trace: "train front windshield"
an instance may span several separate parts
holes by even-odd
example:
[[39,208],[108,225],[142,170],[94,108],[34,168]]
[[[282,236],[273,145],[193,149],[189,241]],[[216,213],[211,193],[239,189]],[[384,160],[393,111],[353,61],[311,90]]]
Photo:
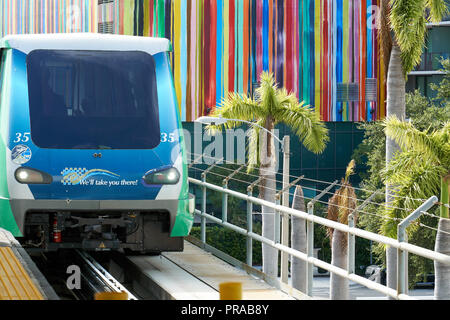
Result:
[[115,51],[36,50],[29,53],[27,60],[28,83],[32,141],[39,147],[61,149],[154,149],[160,142],[160,129],[155,66],[155,62],[152,56],[144,52],[132,51],[121,52]]

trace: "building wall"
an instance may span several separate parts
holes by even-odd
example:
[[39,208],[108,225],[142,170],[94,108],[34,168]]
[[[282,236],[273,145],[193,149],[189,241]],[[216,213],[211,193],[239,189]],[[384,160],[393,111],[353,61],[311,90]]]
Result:
[[379,119],[385,116],[385,91],[383,63],[379,62],[379,43],[377,39],[376,19],[380,0],[189,0],[185,1],[171,0],[103,0],[99,7],[99,22],[109,26],[109,32],[133,35],[165,37],[171,39],[173,46],[172,62],[177,96],[183,120],[191,121],[210,112],[230,90],[250,94],[262,70],[273,72],[279,84],[296,94],[300,99],[313,106],[325,121],[357,121]]
[[444,75],[439,73],[442,68],[440,61],[442,59],[450,59],[450,42],[446,39],[450,39],[450,15],[444,19],[440,26],[434,26],[429,28],[427,36],[427,44],[424,51],[420,65],[415,70],[409,74],[406,88],[409,93],[417,89],[424,95],[430,98],[434,98],[436,96],[436,92],[432,90],[429,85],[432,83],[438,83],[442,80]]
[[76,32],[97,32],[97,0],[0,0],[0,37],[10,34],[49,33]]
[[[273,71],[279,84],[296,93],[299,98],[314,107],[324,121],[355,121],[379,119],[385,115],[385,89],[383,64],[377,60],[379,49],[375,24],[379,0],[189,0],[185,1],[169,0],[0,0],[0,37],[9,34],[67,32],[103,32],[164,37],[171,39],[173,46],[172,62],[177,95],[183,120],[190,121],[209,112],[218,104],[228,91],[251,93],[261,70]],[[439,81],[443,76],[432,72],[440,68],[436,56],[450,57],[449,42],[439,40],[449,38],[450,26],[431,27],[428,37],[428,44],[418,71],[431,71],[431,74],[410,74],[407,86],[408,90],[419,89],[426,95],[433,96],[428,83]],[[375,92],[366,94],[366,78],[375,79]],[[356,101],[345,101],[352,87],[344,84],[354,84]],[[375,101],[367,102],[373,94],[377,94]],[[450,16],[444,19],[448,23]]]
[[[327,122],[326,125],[329,130],[330,140],[322,154],[316,155],[306,149],[292,131],[286,125],[278,124],[274,132],[281,139],[286,135],[290,135],[290,168],[291,182],[296,177],[305,176],[301,183],[306,197],[313,197],[317,195],[316,190],[323,190],[333,181],[342,179],[345,175],[346,167],[352,159],[353,150],[364,140],[364,131],[358,128],[358,124],[354,122]],[[184,135],[192,137],[186,145],[188,154],[188,163],[199,163],[190,172],[190,176],[201,179],[200,175],[202,171],[196,169],[206,169],[216,160],[223,158],[224,162],[219,160],[218,165],[226,164],[226,160],[240,165],[245,163],[245,158],[240,160],[240,152],[245,151],[245,157],[248,157],[248,150],[238,150],[238,138],[233,142],[231,152],[234,157],[229,156],[231,141],[226,132],[222,132],[219,137],[209,137],[202,126],[196,122],[183,122],[183,128],[188,131]],[[278,188],[281,189],[283,160],[278,143],[275,143],[275,153],[278,160],[277,172]],[[366,163],[356,163],[355,174],[351,178],[352,185],[358,185],[361,180],[360,174],[367,171]],[[244,124],[241,128],[244,132],[249,128]],[[252,174],[258,175],[257,171]],[[210,147],[214,144],[214,148]]]

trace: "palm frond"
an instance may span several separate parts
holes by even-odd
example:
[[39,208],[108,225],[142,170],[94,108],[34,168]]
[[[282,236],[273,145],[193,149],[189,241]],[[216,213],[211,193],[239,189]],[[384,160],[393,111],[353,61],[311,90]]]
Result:
[[[327,127],[320,119],[319,115],[308,106],[305,106],[303,102],[300,103],[295,95],[287,92],[286,88],[278,88],[272,73],[263,72],[260,76],[260,85],[256,90],[256,100],[244,95],[237,93],[230,93],[211,114],[211,116],[250,121],[271,131],[276,123],[282,122],[291,127],[307,149],[315,153],[319,153],[323,151],[326,145],[329,140]],[[261,130],[253,125],[249,132],[249,143],[248,147],[249,153],[249,172],[261,163],[259,147],[260,138],[259,134]],[[242,124],[238,121],[228,121],[224,126],[210,125],[205,127],[211,135],[224,127],[230,129]],[[272,149],[268,147],[265,154],[270,158]],[[273,146],[271,142],[268,146]]]
[[396,39],[402,51],[410,48],[413,44],[410,42],[415,42],[414,36],[416,36],[418,32],[417,28],[419,19],[424,16],[424,10],[426,7],[427,0],[397,0],[393,1],[391,0],[392,9],[391,7],[390,19],[391,25],[395,33]]
[[404,150],[414,149],[421,152],[426,156],[437,163],[440,163],[439,156],[442,151],[440,145],[436,143],[435,139],[431,139],[430,135],[415,128],[411,123],[399,120],[396,116],[392,116],[384,120],[383,124],[386,135],[395,141]]
[[352,159],[349,163],[346,169],[345,177],[344,181],[346,182],[344,183],[348,183],[350,175],[354,174],[354,169],[356,164],[354,159]]
[[424,22],[423,27],[423,33],[418,35],[416,39],[418,39],[417,44],[413,46],[408,49],[403,49],[401,53],[401,59],[405,77],[417,66],[420,64],[422,58],[423,48],[423,44],[425,41],[424,37],[425,37],[426,24]]
[[260,104],[269,112],[275,108],[276,101],[277,85],[275,81],[272,73],[262,72],[260,76],[260,86],[256,90],[256,96]]
[[443,18],[443,17],[447,15],[449,11],[445,1],[441,0],[428,0],[427,3],[427,7],[431,8],[430,9],[430,18],[431,22],[435,23],[440,22]]
[[440,181],[442,175],[446,173],[446,169],[423,157],[422,158],[418,152],[402,152],[394,157],[390,162],[385,170],[382,171],[382,176],[385,182],[396,186],[396,190],[401,190],[402,194],[407,197],[423,199],[439,193]]
[[[379,27],[378,25],[379,31],[378,36],[380,40],[381,46],[380,55],[384,63],[385,70],[388,71],[392,47],[392,39],[390,22],[389,18],[390,12],[390,7],[389,0],[381,0],[380,7],[380,12]],[[385,77],[387,77],[387,72],[385,72]]]
[[[217,117],[221,117],[231,119],[238,119],[247,121],[251,121],[256,118],[265,117],[264,111],[258,103],[250,98],[249,96],[240,94],[235,92],[230,92],[227,97],[222,100],[218,108],[214,109],[210,116]],[[227,121],[223,126],[228,129],[234,128],[242,125],[242,122],[236,121]],[[220,125],[209,125],[205,128],[210,132],[213,132],[217,130],[222,131],[222,126]]]
[[[357,197],[354,189],[348,181],[349,176],[353,173],[353,170],[355,166],[355,161],[351,160],[347,167],[346,172],[345,178],[342,179],[341,184],[342,185],[333,195],[328,201],[327,218],[328,219],[344,224],[348,224],[348,218],[350,214],[354,215],[355,222],[356,224],[357,212],[355,212],[356,205],[356,201]],[[327,228],[327,234],[330,238],[331,243],[332,242],[333,228]],[[342,247],[346,247],[347,242],[347,238],[343,237]]]
[[[436,143],[439,143],[441,146],[450,145],[450,121],[446,121],[443,125],[443,127],[439,130],[437,130],[431,134],[432,138],[435,139]],[[446,154],[449,156],[450,156],[448,153]]]
[[247,171],[248,173],[252,172],[255,168],[259,166],[260,162],[259,153],[259,145],[260,129],[258,126],[262,126],[264,123],[264,119],[261,119],[256,122],[257,126],[253,126],[249,129],[248,134],[248,136],[249,140],[247,148],[248,152],[248,162]]
[[[397,228],[399,221],[398,219],[401,219],[402,210],[394,209],[387,207],[382,207],[379,214],[384,217],[383,221],[380,227],[380,232],[382,235],[396,239],[397,237]],[[402,204],[394,203],[393,202],[392,206],[398,207]]]
[[414,150],[407,150],[409,151],[397,152],[394,156],[389,162],[386,167],[381,170],[381,177],[384,182],[390,184],[396,184],[409,178],[409,174],[414,171],[416,166],[420,166],[422,162],[421,152]]
[[[339,195],[337,190],[333,195],[328,201],[327,213],[326,218],[333,221],[338,221],[339,219],[339,212],[338,199]],[[330,243],[332,243],[332,237],[334,229],[332,228],[327,228],[327,235],[330,239]]]
[[294,93],[290,93],[285,89],[287,88],[282,88],[277,91],[276,101],[277,99],[277,107],[290,105],[293,106],[298,106],[296,105],[304,106],[305,104],[303,101],[299,102],[298,99]]
[[445,0],[390,0],[391,10],[389,16],[391,26],[395,34],[395,40],[401,49],[402,55],[402,64],[406,76],[412,69],[420,63],[422,51],[425,44],[426,30],[426,23],[430,20],[434,22],[440,22],[447,12]]
[[282,104],[276,111],[275,118],[278,122],[282,122],[289,126],[299,138],[307,150],[317,154],[322,152],[325,148],[328,141],[329,141],[328,130],[324,123],[320,119],[317,113],[312,110],[309,106],[305,106],[302,104],[294,104]]
[[423,15],[418,18],[416,22],[410,26],[408,33],[409,40],[408,45],[402,44],[404,45],[399,45],[401,52],[401,57],[403,69],[405,76],[410,72],[418,65],[420,64],[422,58],[423,48],[425,44],[425,40],[427,32],[426,22],[427,23],[426,19]]
[[[381,228],[381,233],[386,236],[396,238],[397,234],[397,226],[400,221],[395,219],[403,219],[411,212],[418,207],[422,202],[416,199],[426,199],[432,196],[439,194],[441,176],[447,171],[440,166],[437,166],[432,162],[420,156],[419,152],[402,152],[392,159],[387,168],[383,173],[383,177],[387,183],[392,183],[394,196],[393,201],[386,204],[385,210],[382,211],[382,215],[386,217]],[[402,165],[409,167],[402,167]]]

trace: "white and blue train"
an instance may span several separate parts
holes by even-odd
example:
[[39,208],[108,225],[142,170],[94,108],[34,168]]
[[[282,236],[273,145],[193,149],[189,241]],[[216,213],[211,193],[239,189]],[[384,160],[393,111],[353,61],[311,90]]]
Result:
[[0,40],[1,59],[0,78],[0,226],[10,231],[26,246],[46,250],[55,250],[59,248],[122,249],[145,252],[178,251],[183,250],[183,238],[189,234],[193,221],[193,202],[188,193],[187,171],[184,140],[169,61],[170,43],[168,39],[82,33],[74,34],[11,35]]

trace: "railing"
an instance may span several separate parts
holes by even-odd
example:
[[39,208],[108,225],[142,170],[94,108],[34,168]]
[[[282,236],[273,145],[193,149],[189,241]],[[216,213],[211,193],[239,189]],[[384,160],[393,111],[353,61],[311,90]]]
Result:
[[[355,227],[351,218],[348,225],[343,224],[320,217],[314,215],[314,203],[330,190],[337,182],[333,183],[308,203],[308,212],[304,212],[254,197],[252,193],[253,188],[258,182],[257,180],[247,188],[249,193],[245,194],[228,189],[226,184],[219,186],[206,182],[206,175],[208,171],[205,170],[202,175],[202,181],[189,177],[189,182],[202,188],[202,201],[201,210],[195,210],[195,214],[201,216],[201,242],[206,243],[206,219],[247,237],[247,255],[246,260],[248,265],[252,266],[252,240],[260,241],[290,255],[308,262],[307,273],[307,283],[306,294],[311,297],[313,285],[313,266],[317,266],[369,288],[394,298],[403,300],[416,298],[407,295],[407,257],[405,253],[411,253],[446,264],[450,264],[450,256],[407,243],[405,232],[406,227],[421,214],[433,206],[439,200],[434,196],[428,199],[399,225],[398,240],[363,230]],[[397,290],[388,287],[355,274],[355,236],[378,242],[398,249],[397,269],[398,277]],[[280,224],[275,222],[275,240],[271,240],[253,232],[252,225],[253,204],[264,206],[274,209],[279,221],[279,214],[286,214],[304,219],[307,223],[307,253],[300,252],[280,243]],[[314,223],[348,233],[348,270],[337,267],[314,257]],[[247,202],[247,230],[228,222],[226,205],[228,196],[235,197]],[[218,218],[206,212],[206,189],[208,189],[222,193],[223,199],[222,217]],[[364,207],[370,198],[354,210]]]

